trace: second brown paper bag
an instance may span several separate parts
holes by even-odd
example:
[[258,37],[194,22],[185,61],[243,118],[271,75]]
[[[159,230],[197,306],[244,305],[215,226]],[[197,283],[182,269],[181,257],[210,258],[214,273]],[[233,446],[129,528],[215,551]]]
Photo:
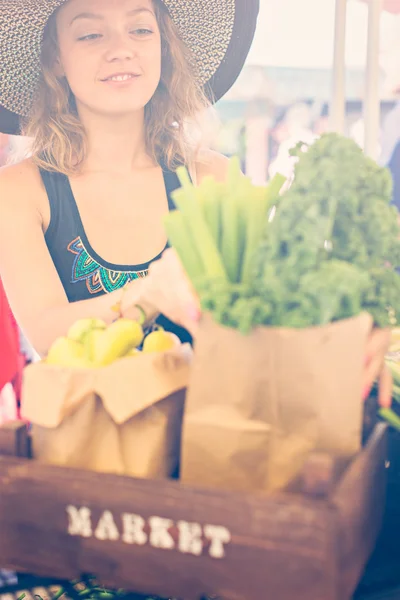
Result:
[[341,456],[351,456],[359,450],[361,442],[362,412],[362,377],[366,344],[372,324],[372,318],[364,312],[358,317],[319,327],[305,329],[259,328],[247,336],[217,324],[207,314],[203,319],[196,342],[195,357],[186,402],[183,431],[181,465],[181,476],[183,481],[191,484],[249,491],[254,490],[275,490],[284,487],[300,470],[308,453],[314,449],[325,450]]
[[33,455],[39,460],[49,463],[104,472],[154,478],[172,476],[178,468],[182,419],[186,386],[188,381],[192,350],[186,345],[163,354],[144,354],[120,360],[107,367],[99,369],[70,369],[38,363],[27,368],[24,377],[22,405],[23,416],[33,423],[32,432]]

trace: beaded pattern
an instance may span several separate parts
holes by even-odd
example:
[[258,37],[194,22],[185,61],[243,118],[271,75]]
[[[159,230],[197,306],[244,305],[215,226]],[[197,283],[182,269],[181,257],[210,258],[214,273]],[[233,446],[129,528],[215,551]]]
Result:
[[80,237],[76,237],[68,246],[68,251],[75,255],[75,259],[73,265],[71,282],[76,283],[84,281],[89,291],[92,295],[102,292],[110,293],[125,286],[130,281],[144,277],[148,274],[148,270],[138,271],[117,271],[108,269],[99,264],[87,251]]
[[[40,52],[44,28],[50,15],[67,0],[0,0],[0,102],[5,108],[22,116],[28,116],[32,106],[40,75]],[[163,0],[179,33],[193,55],[195,70],[199,81],[203,86],[213,76],[224,59],[232,34],[235,16],[235,0]]]

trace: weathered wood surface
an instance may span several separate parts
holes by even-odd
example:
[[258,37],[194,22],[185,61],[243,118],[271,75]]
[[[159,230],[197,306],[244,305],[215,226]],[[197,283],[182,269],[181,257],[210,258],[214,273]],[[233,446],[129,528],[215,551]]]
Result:
[[29,440],[27,427],[24,423],[17,421],[19,422],[11,422],[6,425],[0,426],[0,456],[29,457]]
[[348,468],[332,496],[332,503],[338,511],[337,532],[339,552],[339,591],[338,598],[347,598],[350,592],[354,590],[359,580],[364,567],[373,551],[377,539],[382,526],[386,495],[387,473],[385,466],[387,455],[387,441],[386,428],[385,424],[379,424],[375,429],[365,449],[355,461]]
[[[302,483],[303,493],[282,493],[274,495],[251,495],[185,487],[177,482],[140,480],[44,465],[32,460],[4,457],[0,458],[0,562],[3,566],[41,575],[72,579],[83,573],[93,573],[105,584],[151,594],[197,600],[202,596],[216,594],[227,600],[293,600],[348,600],[351,596],[374,544],[382,515],[385,472],[385,427],[380,425],[363,451],[339,477],[335,466],[323,457],[307,465]],[[66,507],[90,509],[90,531],[80,530],[89,537],[68,533],[73,524]],[[0,429],[0,448],[4,447],[5,432]],[[99,539],[107,534],[116,539]]]

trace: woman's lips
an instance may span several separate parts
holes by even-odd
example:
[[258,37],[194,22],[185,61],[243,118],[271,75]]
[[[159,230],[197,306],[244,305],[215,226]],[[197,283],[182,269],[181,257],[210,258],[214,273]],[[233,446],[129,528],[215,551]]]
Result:
[[138,74],[132,73],[118,73],[111,75],[101,80],[102,82],[109,83],[128,83],[138,78],[139,76]]

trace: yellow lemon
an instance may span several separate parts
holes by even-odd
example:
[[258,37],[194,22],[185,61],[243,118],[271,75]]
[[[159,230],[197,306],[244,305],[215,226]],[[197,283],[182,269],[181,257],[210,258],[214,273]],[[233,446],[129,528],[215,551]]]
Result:
[[85,355],[85,350],[83,346],[77,342],[66,337],[59,337],[53,344],[50,349],[46,358],[45,363],[51,365],[75,368],[87,368],[91,366]]
[[147,353],[154,352],[163,352],[171,349],[181,344],[178,337],[174,334],[160,329],[153,332],[147,335],[144,341],[143,346],[143,352]]
[[113,323],[104,331],[97,332],[94,336],[91,347],[91,356],[97,366],[107,365],[124,356],[131,350],[141,344],[143,337],[143,330],[140,324],[136,321],[128,319],[119,319]]
[[102,330],[106,329],[106,324],[103,320],[95,318],[88,318],[84,319],[81,319],[75,322],[70,328],[67,334],[67,337],[72,340],[79,342],[83,342],[86,336],[93,330]]
[[103,336],[106,334],[106,330],[102,329],[94,329],[89,331],[84,338],[83,347],[84,345],[85,354],[88,360],[96,366],[101,366],[97,364],[97,359],[98,347],[101,346]]

